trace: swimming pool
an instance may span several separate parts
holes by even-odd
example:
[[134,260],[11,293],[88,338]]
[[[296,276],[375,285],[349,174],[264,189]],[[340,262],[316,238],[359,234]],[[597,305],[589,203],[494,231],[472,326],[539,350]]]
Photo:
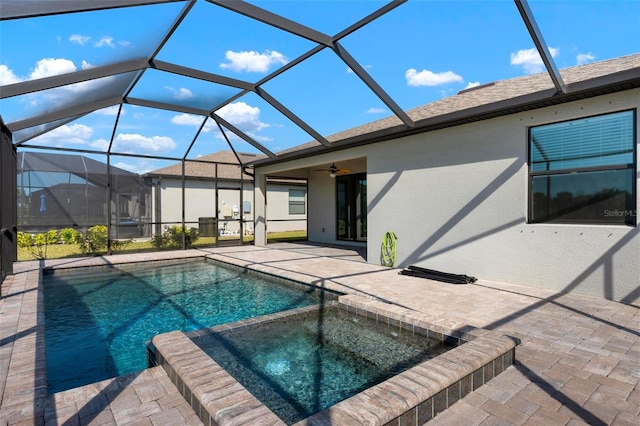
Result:
[[227,268],[210,261],[199,260],[176,263],[151,262],[74,270],[59,270],[44,273],[45,335],[48,389],[52,393],[142,370],[147,367],[146,342],[157,334],[175,330],[189,331],[317,303],[336,297],[332,293],[322,292],[312,287],[276,279],[272,280],[235,268]]

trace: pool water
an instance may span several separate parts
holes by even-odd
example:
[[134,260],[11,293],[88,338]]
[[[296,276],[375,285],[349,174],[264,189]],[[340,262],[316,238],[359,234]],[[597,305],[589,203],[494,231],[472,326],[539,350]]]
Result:
[[433,357],[452,348],[441,340],[432,339],[367,318],[348,313],[335,307],[307,312],[259,324],[211,333],[193,333],[192,341],[197,345],[272,411],[288,424],[297,422]]
[[289,309],[318,303],[328,295],[303,286],[265,280],[254,274],[248,274],[216,265],[210,262],[199,261],[161,266],[145,266],[126,270],[114,268],[98,272],[94,270],[74,273],[55,273],[44,276],[44,289],[48,391],[52,393],[145,369],[147,365],[145,342],[157,334],[175,330],[189,331]]

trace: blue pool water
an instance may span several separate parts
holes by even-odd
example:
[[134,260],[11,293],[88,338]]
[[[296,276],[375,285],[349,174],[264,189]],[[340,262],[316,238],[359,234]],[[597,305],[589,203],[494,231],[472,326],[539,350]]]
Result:
[[334,307],[287,316],[263,323],[193,336],[192,341],[202,349],[257,398],[289,425],[304,419],[424,361],[432,358],[452,348],[456,344],[412,333],[368,318],[347,313]]
[[53,393],[105,379],[143,370],[147,365],[145,342],[157,334],[175,330],[189,331],[293,308],[319,303],[324,294],[301,286],[268,281],[257,276],[218,266],[208,262],[200,261],[128,270],[109,269],[102,272],[93,271],[44,275],[47,373],[49,393]]

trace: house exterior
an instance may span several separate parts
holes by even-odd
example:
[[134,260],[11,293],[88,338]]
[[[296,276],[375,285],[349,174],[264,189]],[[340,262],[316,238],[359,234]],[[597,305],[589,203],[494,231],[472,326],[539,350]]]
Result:
[[[229,237],[252,234],[255,219],[253,189],[253,176],[251,171],[241,167],[240,162],[244,164],[265,157],[257,154],[237,153],[230,151],[219,151],[185,163],[184,176],[184,207],[182,195],[183,182],[182,177],[183,172],[181,163],[176,164],[150,172],[144,175],[152,181],[153,222],[158,228],[155,233],[161,233],[162,226],[181,225],[183,212],[186,227],[199,227],[201,237],[221,235]],[[276,232],[306,230],[307,211],[306,206],[307,189],[305,180],[279,178],[268,181],[269,212],[268,232]]]
[[[380,263],[382,239],[389,230],[397,236],[395,267],[414,265],[436,270],[471,275],[481,279],[586,294],[629,303],[639,303],[640,263],[640,238],[638,224],[638,108],[640,104],[640,54],[560,70],[568,90],[559,94],[548,74],[531,75],[484,85],[407,112],[417,125],[394,137],[402,123],[394,116],[332,136],[329,150],[314,142],[293,149],[276,159],[255,161],[255,204],[257,217],[265,214],[266,179],[281,175],[308,178],[308,240],[320,243],[367,245],[368,263]],[[352,171],[335,177],[318,169],[332,164]],[[255,245],[266,244],[265,231],[256,220]]]

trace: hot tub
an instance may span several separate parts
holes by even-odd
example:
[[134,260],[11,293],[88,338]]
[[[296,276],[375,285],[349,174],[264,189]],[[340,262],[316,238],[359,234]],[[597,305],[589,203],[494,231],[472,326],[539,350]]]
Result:
[[205,424],[242,424],[256,420],[270,424],[385,424],[396,421],[403,424],[422,424],[497,375],[513,363],[516,341],[501,334],[468,327],[465,331],[447,329],[420,319],[425,316],[417,312],[403,312],[401,316],[393,305],[352,296],[344,296],[339,300],[187,333],[174,332],[156,336],[153,340],[153,358],[163,368]]

